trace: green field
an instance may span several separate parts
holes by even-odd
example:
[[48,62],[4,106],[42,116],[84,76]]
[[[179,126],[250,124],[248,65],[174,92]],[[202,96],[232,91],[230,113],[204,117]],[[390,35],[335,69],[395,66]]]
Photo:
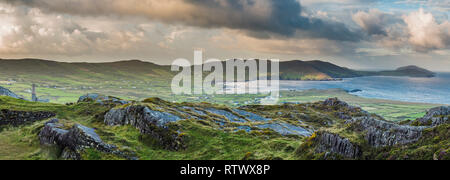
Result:
[[[114,83],[109,82],[105,83],[97,82],[95,83],[83,84],[90,89],[75,89],[65,88],[51,87],[37,87],[38,96],[43,99],[49,99],[51,103],[63,104],[77,101],[80,96],[89,93],[96,93],[114,96],[130,100],[142,100],[149,97],[158,97],[173,102],[206,102],[234,106],[239,106],[253,104],[257,103],[259,99],[266,97],[265,95],[216,95],[194,96],[172,95],[167,83],[162,82],[144,83],[137,83],[130,85],[126,82],[119,81]],[[329,90],[286,91],[281,91],[280,103],[290,102],[295,103],[313,102],[323,100],[327,98],[337,97],[353,105],[361,107],[369,112],[379,114],[389,120],[396,121],[400,121],[408,119],[415,119],[424,115],[426,110],[440,105],[436,104],[413,103],[385,100],[364,98],[348,94],[347,92],[337,89],[331,89]],[[27,99],[31,99],[30,90],[31,84],[20,82],[17,83],[1,84],[0,85]]]
[[[258,103],[258,100],[265,97],[265,95],[232,95],[198,96],[176,96],[171,93],[170,85],[174,72],[170,72],[170,66],[162,66],[151,63],[139,61],[126,61],[110,63],[62,63],[49,61],[26,59],[28,60],[0,60],[0,86],[7,88],[26,99],[31,99],[31,84],[37,84],[37,94],[40,99],[48,99],[52,103],[62,104],[76,102],[80,96],[89,93],[98,93],[130,100],[142,100],[149,97],[158,97],[171,102],[207,102],[232,106],[240,106]],[[398,121],[416,118],[422,116],[426,110],[439,105],[435,104],[424,104],[362,98],[348,94],[342,90],[331,90],[286,91],[281,92],[280,103],[288,102],[299,103],[319,101],[332,97],[337,97],[348,102],[353,105],[361,107],[367,111],[384,116],[387,120]],[[332,77],[343,77],[352,76],[349,70],[327,63],[316,61],[309,62],[293,61],[283,63],[282,70],[286,72],[292,72],[299,69],[308,74],[315,72],[326,72]]]

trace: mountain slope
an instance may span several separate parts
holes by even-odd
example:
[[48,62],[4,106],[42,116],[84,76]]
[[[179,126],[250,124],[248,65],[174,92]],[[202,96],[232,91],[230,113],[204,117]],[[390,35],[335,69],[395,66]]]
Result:
[[331,63],[315,60],[317,61],[304,61],[294,60],[296,61],[280,62],[280,70],[281,76],[280,74],[282,80],[325,80],[335,78],[348,78],[361,76],[358,72],[350,69],[338,66]]
[[[164,66],[138,60],[124,61],[105,63],[68,63],[34,59],[10,60],[4,60],[0,59],[0,74],[4,77],[12,77],[38,81],[43,80],[52,80],[56,81],[60,78],[65,78],[73,83],[77,82],[83,84],[80,79],[93,81],[118,79],[128,79],[147,80],[151,79],[168,80],[177,72],[170,72],[170,66]],[[336,78],[347,78],[371,75],[402,76],[425,77],[432,77],[434,73],[424,69],[414,66],[403,67],[393,71],[370,72],[353,70],[335,65],[331,63],[316,60],[314,61],[305,61],[295,60],[291,61],[280,62],[280,75],[282,80],[324,80]]]
[[[52,102],[65,103],[72,102],[87,91],[111,95],[127,99],[141,99],[153,96],[162,97],[167,99],[180,100],[172,96],[170,89],[170,84],[173,77],[179,72],[172,72],[170,66],[163,66],[152,63],[135,60],[104,63],[68,63],[34,59],[10,60],[0,60],[0,85],[27,99],[31,99],[31,84],[36,84],[38,97],[44,99],[48,99]],[[367,72],[357,71],[335,65],[330,63],[319,61],[297,61],[280,62],[280,78],[283,80],[332,80],[369,75],[384,75],[416,76],[420,74],[410,70],[405,71],[404,68],[391,72]],[[240,80],[245,80],[242,76]],[[205,71],[204,76],[208,75]]]

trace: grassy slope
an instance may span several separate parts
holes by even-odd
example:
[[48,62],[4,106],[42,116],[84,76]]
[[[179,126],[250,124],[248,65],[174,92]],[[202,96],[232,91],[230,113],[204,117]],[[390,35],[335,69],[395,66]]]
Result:
[[[196,120],[184,120],[175,124],[187,138],[187,145],[188,149],[177,152],[164,150],[151,139],[140,135],[139,131],[130,126],[112,127],[105,125],[97,115],[104,113],[110,108],[98,104],[86,103],[80,103],[72,105],[65,105],[41,103],[34,103],[15,99],[8,97],[0,96],[0,109],[39,111],[46,110],[55,112],[60,120],[69,127],[76,123],[95,128],[97,132],[105,142],[116,145],[123,151],[135,151],[140,159],[148,159],[175,160],[184,159],[189,160],[196,159],[209,160],[213,159],[224,160],[255,159],[297,159],[306,157],[299,157],[293,152],[307,140],[300,137],[284,137],[271,132],[255,133],[248,133],[241,131],[236,132],[230,129],[219,130],[215,127]],[[0,159],[55,159],[57,152],[53,149],[39,145],[38,134],[44,124],[45,120],[28,125],[19,127],[7,127],[0,131]],[[365,156],[372,159],[402,159],[407,155],[414,158],[430,159],[433,153],[441,149],[445,150],[448,143],[448,124],[435,130],[427,130],[424,139],[415,144],[403,148],[383,149],[370,149]],[[303,105],[294,105],[292,106],[254,106],[247,109],[256,113],[263,113],[266,117],[273,118],[292,123],[298,123],[280,116],[279,112],[285,115],[289,115],[294,112],[304,114],[312,118],[307,121],[309,125],[340,134],[355,142],[359,142],[361,138],[355,133],[345,130],[345,126],[341,127],[338,123],[328,127],[322,127],[324,121],[333,121],[338,122],[343,121],[334,117],[334,111],[321,111],[320,108],[313,109]],[[82,155],[86,159],[121,159],[89,149]],[[174,107],[183,106],[188,104],[174,104],[166,102],[150,101],[148,105],[158,107]],[[196,104],[200,107],[222,107],[208,104]]]
[[[72,102],[87,91],[113,95],[129,99],[138,99],[159,94],[169,96],[166,90],[173,74],[167,66],[161,66],[150,63],[146,63],[138,61],[131,61],[111,63],[61,63],[49,61],[35,60],[0,60],[0,76],[3,81],[0,85],[30,100],[30,90],[32,82],[38,85],[37,91],[40,98],[45,99],[49,99],[53,102],[61,103]],[[4,82],[7,80],[13,80],[17,82]]]
[[[158,159],[170,160],[187,159],[225,159],[236,160],[248,158],[267,159],[279,158],[288,159],[294,159],[293,151],[302,142],[299,139],[274,135],[269,139],[265,136],[250,134],[243,132],[225,132],[221,130],[217,130],[199,123],[187,120],[178,123],[188,138],[188,149],[183,151],[178,152],[168,151],[163,149],[153,142],[140,135],[139,131],[134,128],[129,126],[117,127],[110,127],[103,124],[101,119],[97,119],[95,116],[108,110],[109,108],[94,104],[82,103],[68,106],[53,104],[33,103],[2,96],[0,96],[0,109],[25,110],[30,110],[34,111],[45,110],[56,112],[59,119],[66,124],[71,124],[78,123],[90,127],[95,128],[97,132],[105,142],[117,145],[121,150],[126,151],[130,149],[136,152],[140,159],[147,159],[151,160]],[[45,120],[33,124],[19,127],[5,127],[0,133],[0,159],[55,159],[55,151],[39,145],[38,134],[44,124]],[[87,150],[83,157],[90,159],[116,159],[117,157],[108,156],[92,150]]]

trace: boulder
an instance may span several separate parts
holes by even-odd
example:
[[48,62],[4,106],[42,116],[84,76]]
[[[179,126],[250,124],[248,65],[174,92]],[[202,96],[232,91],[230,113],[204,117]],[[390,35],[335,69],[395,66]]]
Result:
[[50,118],[56,116],[56,114],[52,112],[48,112],[40,111],[36,112],[26,111],[15,111],[4,109],[0,111],[0,126],[4,125],[8,125],[17,126],[42,120]]
[[99,136],[95,133],[94,129],[81,125],[77,124],[68,130],[64,129],[64,125],[59,123],[58,119],[54,119],[46,123],[44,127],[39,134],[40,143],[43,145],[56,145],[62,150],[61,157],[67,159],[80,160],[82,151],[87,148],[93,148],[99,151],[106,153],[111,153],[125,158],[129,158],[123,153],[117,150],[115,146],[104,143]]
[[172,114],[164,112],[156,111],[152,110],[146,106],[134,105],[123,108],[118,108],[112,109],[104,115],[104,123],[110,126],[121,125],[130,125],[135,127],[140,130],[141,134],[149,135],[159,141],[162,146],[167,149],[172,150],[178,150],[184,148],[183,138],[179,135],[181,134],[175,130],[171,130],[167,125],[171,122],[175,122],[181,120],[181,118]]

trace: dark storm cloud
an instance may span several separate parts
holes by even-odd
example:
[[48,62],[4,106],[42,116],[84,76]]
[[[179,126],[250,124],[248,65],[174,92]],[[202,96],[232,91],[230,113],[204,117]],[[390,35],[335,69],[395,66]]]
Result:
[[227,28],[241,30],[247,34],[259,38],[269,38],[274,36],[289,37],[294,37],[323,38],[331,40],[344,41],[358,41],[364,38],[361,32],[350,29],[343,23],[302,16],[302,6],[298,1],[294,0],[167,0],[163,1],[157,0],[130,0],[126,1],[118,0],[15,0],[0,0],[0,2],[5,2],[16,5],[24,5],[41,9],[45,12],[56,13],[62,13],[80,16],[96,16],[103,15],[107,16],[111,15],[124,16],[139,16],[148,18],[165,23],[179,23],[187,25],[208,28]]

